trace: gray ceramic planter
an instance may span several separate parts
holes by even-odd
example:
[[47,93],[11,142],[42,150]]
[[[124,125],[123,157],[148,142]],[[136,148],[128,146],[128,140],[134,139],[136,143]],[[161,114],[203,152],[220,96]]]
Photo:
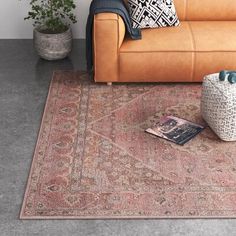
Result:
[[65,58],[71,52],[72,46],[72,32],[70,28],[68,30],[62,33],[56,34],[48,34],[40,32],[39,31],[38,29],[34,29],[34,46],[37,52],[41,58],[48,60],[57,60]]

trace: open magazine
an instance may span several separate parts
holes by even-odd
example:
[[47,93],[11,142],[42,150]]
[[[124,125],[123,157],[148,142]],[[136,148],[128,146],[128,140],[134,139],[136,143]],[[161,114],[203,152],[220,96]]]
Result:
[[146,132],[159,137],[173,142],[180,145],[183,145],[190,140],[205,128],[204,126],[197,124],[191,122],[177,117],[171,116],[165,116],[160,119],[153,127],[147,129]]

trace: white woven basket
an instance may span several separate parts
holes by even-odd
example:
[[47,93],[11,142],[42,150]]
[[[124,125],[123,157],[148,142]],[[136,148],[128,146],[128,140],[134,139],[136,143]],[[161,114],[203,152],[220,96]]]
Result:
[[222,140],[227,141],[236,141],[236,84],[232,84],[228,82],[227,77],[225,81],[219,81],[219,74],[218,74],[213,74],[205,76],[203,81],[203,85],[201,103],[201,111],[203,119],[206,121],[211,128]]

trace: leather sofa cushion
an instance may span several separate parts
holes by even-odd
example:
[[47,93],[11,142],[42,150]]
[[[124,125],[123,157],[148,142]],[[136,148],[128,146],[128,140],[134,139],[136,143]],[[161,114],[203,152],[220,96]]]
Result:
[[[192,20],[190,21],[197,20],[209,21],[212,20],[236,20],[236,0],[174,0],[174,2],[179,19],[183,21],[184,20]],[[127,3],[128,0],[123,0]]]
[[216,21],[202,22],[192,21],[194,22],[189,22],[190,27],[191,26],[193,34],[194,39],[196,46],[195,46],[197,51],[236,51],[236,21]]
[[125,39],[120,49],[120,53],[137,52],[143,52],[172,51],[191,51],[194,49],[193,45],[191,32],[190,27],[188,22],[181,22],[181,25],[177,27],[155,28],[156,29],[142,29],[142,40],[133,40],[129,38]]
[[155,81],[167,81],[171,81],[175,82],[180,81],[202,81],[203,74],[211,72],[213,73],[223,69],[235,69],[236,65],[236,22],[228,21],[219,22],[215,21],[198,22],[194,21],[187,21],[181,23],[180,27],[153,29],[146,29],[142,31],[143,40],[134,41],[126,38],[120,48],[120,77],[122,81],[140,81],[144,80]]
[[236,51],[236,22],[230,21],[219,21],[221,22],[214,21],[210,21],[206,22],[202,21],[183,21],[180,26],[176,27],[170,27],[154,29],[146,29],[142,30],[142,40],[131,40],[130,38],[126,38],[123,43],[120,49],[120,53],[136,52],[140,52],[179,51],[220,51]]
[[181,10],[184,14],[182,17],[183,20],[191,20],[189,21],[198,20],[208,21],[213,20],[228,20],[228,21],[232,20],[236,20],[236,0],[175,0],[175,4],[179,4],[179,2],[184,2],[185,4],[184,9]]

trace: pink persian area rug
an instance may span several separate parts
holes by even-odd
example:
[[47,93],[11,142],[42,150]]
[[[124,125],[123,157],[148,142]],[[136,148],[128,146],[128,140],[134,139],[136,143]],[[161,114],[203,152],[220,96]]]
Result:
[[126,218],[236,218],[236,147],[234,143],[220,141],[214,133],[208,128],[184,146],[180,146],[162,139],[156,138],[143,131],[163,115],[175,115],[204,125],[200,115],[201,84],[121,84],[110,86],[92,83],[85,72],[55,72],[51,83],[36,147],[20,216],[21,219],[96,219]]

